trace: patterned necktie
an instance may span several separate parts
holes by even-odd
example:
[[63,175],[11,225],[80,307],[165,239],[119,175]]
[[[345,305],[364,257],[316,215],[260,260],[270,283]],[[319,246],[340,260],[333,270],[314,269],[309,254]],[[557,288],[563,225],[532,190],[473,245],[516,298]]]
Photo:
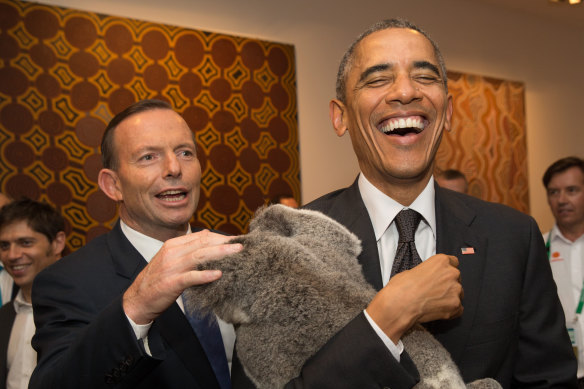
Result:
[[421,259],[415,247],[415,232],[422,218],[419,213],[411,209],[404,209],[398,213],[395,220],[399,235],[398,245],[395,258],[392,266],[391,277],[392,277],[402,271],[410,269],[421,263]]
[[185,309],[185,315],[196,334],[203,348],[212,367],[221,389],[230,389],[231,385],[229,369],[224,346],[218,324],[214,317],[210,315],[206,316],[202,316],[196,312],[190,311],[183,295],[183,305]]

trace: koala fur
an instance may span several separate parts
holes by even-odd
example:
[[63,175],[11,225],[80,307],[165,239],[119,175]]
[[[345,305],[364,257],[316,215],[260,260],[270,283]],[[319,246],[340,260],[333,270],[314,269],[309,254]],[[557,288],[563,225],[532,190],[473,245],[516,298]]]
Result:
[[[201,312],[213,312],[224,321],[235,324],[238,356],[248,376],[258,388],[282,388],[290,380],[299,375],[304,362],[318,350],[338,331],[368,306],[376,292],[364,279],[357,257],[361,251],[361,244],[358,238],[339,223],[319,212],[308,210],[296,210],[280,204],[259,209],[250,225],[250,232],[231,241],[243,243],[242,251],[219,260],[201,264],[198,269],[221,269],[224,275],[218,280],[208,284],[191,287],[185,293],[185,304]],[[466,386],[448,353],[434,337],[421,326],[415,326],[402,340],[404,347],[418,368],[422,380],[414,387],[418,389],[435,388],[502,388],[494,379],[478,380]]]

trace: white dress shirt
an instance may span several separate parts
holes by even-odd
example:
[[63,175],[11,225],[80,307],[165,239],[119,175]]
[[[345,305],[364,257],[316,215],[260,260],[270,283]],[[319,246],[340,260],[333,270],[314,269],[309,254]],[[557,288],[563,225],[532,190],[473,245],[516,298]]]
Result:
[[19,291],[14,300],[14,307],[16,312],[16,316],[11,331],[7,353],[7,367],[8,371],[6,385],[6,389],[26,389],[37,361],[37,353],[32,347],[31,340],[35,332],[35,326],[33,316],[32,304],[23,300],[22,291]]
[[[149,263],[160,249],[164,242],[157,240],[132,229],[120,220],[121,229],[125,236],[136,249],[145,259]],[[235,340],[235,331],[232,325],[217,318],[224,345],[229,368],[231,371],[232,358]],[[128,319],[136,335],[137,339],[143,339],[146,351],[150,354],[147,339],[147,335],[152,323],[141,325],[136,324],[128,316]],[[184,307],[180,295],[176,302],[184,314]],[[191,233],[190,226],[187,233]]]
[[546,242],[550,242],[549,258],[552,271],[558,290],[558,294],[563,308],[567,323],[567,327],[575,329],[576,343],[578,350],[578,370],[577,374],[578,378],[584,377],[584,340],[582,335],[584,334],[584,315],[576,313],[577,307],[584,284],[584,234],[573,242],[564,237],[556,224],[551,231],[543,235]]
[[[436,233],[435,204],[434,200],[435,196],[433,176],[422,192],[409,207],[403,206],[383,193],[366,179],[361,173],[358,179],[358,187],[373,226],[379,254],[382,280],[384,286],[388,283],[399,240],[399,234],[394,219],[402,209],[413,209],[422,215],[422,219],[415,233],[415,245],[422,262],[436,253]],[[365,312],[366,317],[378,335],[384,342],[394,357],[399,361],[404,346],[400,340],[397,345],[372,321],[369,315]]]
[[13,280],[9,273],[4,269],[0,269],[0,285],[1,301],[0,305],[3,305],[10,301],[12,297],[13,285],[14,285]]

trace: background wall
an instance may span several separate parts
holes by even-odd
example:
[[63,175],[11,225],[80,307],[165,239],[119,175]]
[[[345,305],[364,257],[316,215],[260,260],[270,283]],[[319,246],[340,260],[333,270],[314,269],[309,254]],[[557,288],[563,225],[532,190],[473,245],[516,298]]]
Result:
[[[526,87],[527,138],[531,212],[543,230],[549,229],[553,223],[540,178],[548,165],[557,159],[572,154],[584,157],[584,129],[580,115],[584,101],[581,92],[584,84],[584,25],[570,25],[475,0],[362,0],[356,1],[334,0],[212,0],[43,0],[38,2],[97,12],[293,44],[296,48],[302,203],[307,202],[331,190],[349,185],[359,170],[348,137],[339,140],[332,129],[328,116],[328,102],[334,93],[335,74],[341,55],[353,38],[372,23],[380,19],[396,16],[406,17],[429,31],[439,44],[449,69],[510,80],[524,82]],[[584,7],[575,7],[574,12],[584,12]]]

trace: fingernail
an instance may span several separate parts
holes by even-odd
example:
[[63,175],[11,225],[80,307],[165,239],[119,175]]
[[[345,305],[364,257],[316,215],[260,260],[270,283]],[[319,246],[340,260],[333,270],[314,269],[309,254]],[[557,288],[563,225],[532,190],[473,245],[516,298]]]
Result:
[[243,246],[242,244],[238,243],[237,244],[233,244],[229,245],[229,249],[233,252],[238,252],[238,251],[242,250]]

